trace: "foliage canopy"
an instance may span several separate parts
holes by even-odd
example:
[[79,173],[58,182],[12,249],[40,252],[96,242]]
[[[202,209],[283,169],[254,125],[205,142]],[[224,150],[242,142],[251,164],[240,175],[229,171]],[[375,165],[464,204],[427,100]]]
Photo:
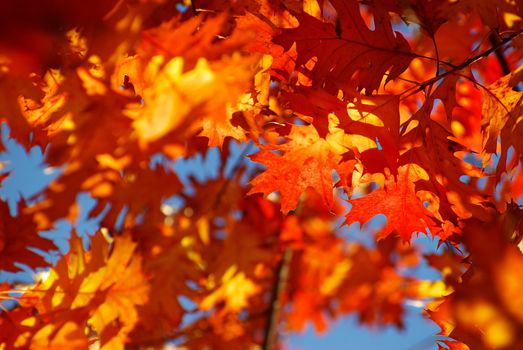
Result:
[[[1,283],[0,349],[157,349],[172,340],[188,349],[275,349],[278,345],[278,329],[300,332],[309,321],[322,332],[333,318],[356,313],[363,324],[402,327],[406,300],[430,300],[423,314],[441,327],[439,349],[523,349],[523,256],[519,246],[523,235],[523,212],[518,204],[523,194],[523,94],[518,88],[523,78],[523,2],[503,0],[149,0],[35,1],[0,2],[0,115],[3,130],[26,149],[41,148],[48,166],[57,170],[57,177],[41,191],[10,209],[5,199],[0,204],[0,270],[15,273],[26,267],[48,271],[31,285],[21,286],[14,280]],[[175,161],[205,154],[212,148],[219,149],[219,175],[205,181],[183,179],[172,169]],[[74,230],[83,210],[77,198],[83,192],[97,201],[87,217],[100,219],[99,229],[85,243]],[[58,249],[54,238],[39,233],[55,228],[62,219],[72,223],[68,252],[52,265],[45,253]],[[387,220],[376,232],[362,230],[376,243],[370,246],[348,238],[342,228],[357,222],[363,225],[381,213]],[[442,274],[440,281],[427,281],[406,271],[424,261]],[[439,241],[439,250],[424,256],[410,240],[421,233]],[[0,177],[3,187],[12,174],[6,161]],[[244,148],[240,158],[230,154],[234,147]]]

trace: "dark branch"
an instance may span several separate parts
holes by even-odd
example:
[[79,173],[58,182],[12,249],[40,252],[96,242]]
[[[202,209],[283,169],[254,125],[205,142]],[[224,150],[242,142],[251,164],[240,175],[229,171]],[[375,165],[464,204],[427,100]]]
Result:
[[421,83],[414,91],[414,87],[406,90],[402,94],[402,95],[413,90],[413,94],[414,93],[421,91],[426,87],[434,84],[440,80],[444,78],[468,67],[479,60],[488,56],[492,53],[503,48],[503,46],[510,42],[519,35],[523,33],[523,30],[520,30],[500,40],[497,44],[475,56],[471,57],[460,64],[449,70],[432,78]]
[[509,64],[505,56],[504,55],[504,49],[502,45],[500,45],[501,40],[498,35],[494,32],[492,32],[489,36],[489,40],[491,44],[492,47],[497,47],[494,51],[496,57],[499,63],[503,73],[503,75],[508,75],[511,71]]
[[278,267],[277,274],[277,280],[272,292],[268,313],[268,320],[265,337],[263,343],[263,350],[272,350],[277,342],[278,334],[277,330],[280,316],[280,312],[281,306],[280,301],[282,292],[285,288],[289,273],[290,262],[292,257],[292,252],[291,248],[287,248],[284,253],[281,261]]

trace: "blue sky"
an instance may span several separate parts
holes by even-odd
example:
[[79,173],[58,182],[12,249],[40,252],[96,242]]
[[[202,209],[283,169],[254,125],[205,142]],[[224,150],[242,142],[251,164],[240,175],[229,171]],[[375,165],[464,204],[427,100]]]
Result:
[[297,334],[287,335],[286,343],[289,350],[317,350],[321,349],[336,350],[429,350],[438,349],[434,341],[438,338],[434,336],[439,330],[439,328],[421,316],[419,308],[407,307],[406,327],[404,331],[399,331],[394,328],[376,329],[370,329],[359,325],[356,317],[352,316],[341,319],[331,324],[328,332],[318,336],[309,326],[304,334]]

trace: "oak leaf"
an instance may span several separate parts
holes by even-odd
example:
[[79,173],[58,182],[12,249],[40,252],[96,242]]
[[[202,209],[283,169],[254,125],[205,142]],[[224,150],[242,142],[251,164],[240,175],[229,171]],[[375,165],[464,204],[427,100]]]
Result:
[[484,135],[484,150],[488,153],[495,153],[497,149],[498,137],[501,137],[501,152],[497,167],[497,177],[507,168],[508,154],[509,147],[513,146],[517,156],[523,160],[523,144],[520,137],[523,131],[523,126],[521,122],[521,116],[523,113],[523,93],[512,89],[517,82],[511,82],[513,75],[508,75],[501,78],[493,84],[489,86],[489,93],[484,94],[482,127]]
[[283,29],[281,34],[273,40],[287,50],[296,42],[298,55],[296,65],[304,67],[308,61],[314,58],[317,60],[312,70],[313,86],[321,86],[325,83],[334,83],[336,87],[349,93],[353,90],[364,91],[368,96],[379,88],[384,75],[388,72],[387,81],[394,79],[400,75],[408,66],[413,57],[408,43],[401,33],[393,32],[388,13],[377,7],[371,8],[374,18],[375,30],[370,30],[361,16],[359,2],[354,0],[347,1],[341,0],[330,1],[338,13],[339,25],[337,29],[333,24],[323,22],[305,13],[295,14],[300,24],[297,28]]
[[[341,158],[325,139],[320,138],[313,126],[293,126],[291,132],[288,137],[290,141],[280,146],[262,146],[262,150],[251,157],[253,161],[259,162],[267,167],[266,171],[251,181],[253,187],[248,194],[263,192],[266,195],[279,190],[281,197],[281,211],[285,214],[296,208],[299,198],[306,189],[310,187],[319,192],[322,196],[324,203],[331,208],[333,204],[333,186],[332,169],[336,168]],[[284,153],[279,156],[275,151]]]
[[463,10],[468,11],[472,10],[478,13],[481,17],[484,23],[492,29],[505,30],[509,28],[520,28],[523,20],[523,9],[519,2],[487,0],[465,0],[457,3],[457,8],[454,10]]
[[429,316],[441,329],[441,335],[447,336],[456,340],[453,349],[519,349],[523,344],[523,317],[520,306],[523,302],[520,294],[523,260],[523,255],[507,238],[521,226],[521,210],[513,205],[505,212],[489,222],[483,222],[475,218],[468,219],[463,233],[464,239],[469,255],[466,260],[470,263],[468,270],[459,278],[448,279],[448,283],[455,290],[452,294],[429,305],[427,312]]
[[25,204],[18,205],[18,214],[12,216],[6,202],[0,200],[0,270],[12,272],[22,271],[22,269],[19,264],[25,265],[31,268],[43,267],[48,265],[43,255],[37,253],[33,249],[37,249],[42,252],[46,252],[57,248],[52,240],[47,239],[39,235],[39,231],[33,221],[33,216],[25,213]]
[[395,231],[405,240],[410,240],[412,233],[427,232],[427,229],[435,228],[435,223],[430,213],[423,205],[416,195],[414,183],[410,182],[406,173],[398,175],[397,179],[391,176],[386,180],[384,186],[359,199],[353,199],[349,201],[352,207],[346,217],[346,223],[349,224],[358,221],[363,224],[378,214],[386,215],[387,223],[378,234],[378,238],[383,238]]
[[[146,303],[149,293],[149,285],[142,271],[140,256],[135,253],[136,245],[129,236],[122,236],[114,239],[112,251],[108,253],[109,245],[105,238],[99,234],[93,239],[90,253],[84,250],[82,241],[74,235],[71,241],[71,252],[68,256],[62,257],[55,267],[51,270],[48,278],[27,291],[24,295],[29,304],[34,304],[41,317],[48,319],[51,324],[58,322],[58,328],[50,328],[45,337],[51,341],[57,334],[51,330],[76,331],[76,327],[70,328],[67,322],[60,325],[69,313],[78,315],[72,325],[90,327],[100,336],[100,348],[105,350],[114,349],[121,349],[127,340],[127,336],[138,321],[137,306]],[[27,338],[30,344],[39,344],[43,330],[37,328]]]

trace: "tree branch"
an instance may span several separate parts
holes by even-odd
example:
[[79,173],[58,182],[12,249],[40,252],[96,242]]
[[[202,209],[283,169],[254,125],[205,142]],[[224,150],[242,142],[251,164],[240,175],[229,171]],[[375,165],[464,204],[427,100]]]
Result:
[[425,87],[430,86],[444,78],[468,67],[479,60],[488,56],[492,53],[502,49],[504,45],[510,42],[515,38],[523,33],[523,29],[518,31],[517,31],[506,37],[498,41],[496,45],[494,45],[490,48],[466,60],[460,64],[445,72],[425,81],[420,83],[418,87],[412,87],[402,92],[400,95],[410,92],[409,96],[423,90]]
[[272,350],[277,342],[278,335],[277,328],[279,321],[281,305],[280,304],[281,295],[285,287],[288,278],[290,263],[292,256],[292,248],[287,248],[284,253],[277,270],[277,279],[276,284],[273,290],[268,311],[268,322],[262,348],[264,350]]

